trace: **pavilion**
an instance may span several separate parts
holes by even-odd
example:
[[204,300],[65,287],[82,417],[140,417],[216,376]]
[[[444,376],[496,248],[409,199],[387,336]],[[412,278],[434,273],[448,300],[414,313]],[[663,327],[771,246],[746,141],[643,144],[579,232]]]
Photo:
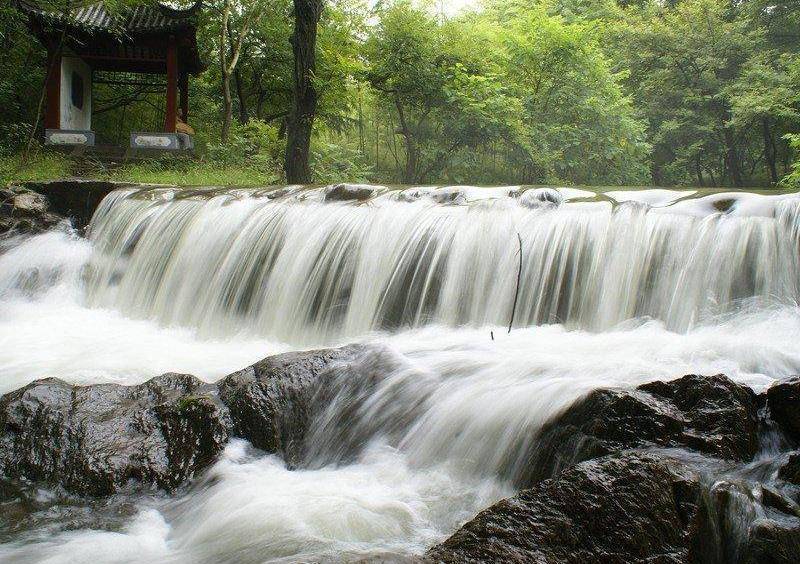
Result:
[[62,13],[46,11],[27,0],[16,0],[17,8],[27,16],[29,27],[47,50],[46,104],[44,113],[45,141],[48,145],[90,147],[95,146],[95,133],[92,129],[92,97],[94,84],[125,85],[149,83],[165,93],[163,127],[159,124],[151,131],[130,131],[130,149],[141,149],[177,151],[193,149],[192,129],[187,125],[189,108],[188,76],[200,74],[205,68],[198,52],[196,34],[200,1],[185,9],[179,9],[155,2],[111,12],[100,2]]

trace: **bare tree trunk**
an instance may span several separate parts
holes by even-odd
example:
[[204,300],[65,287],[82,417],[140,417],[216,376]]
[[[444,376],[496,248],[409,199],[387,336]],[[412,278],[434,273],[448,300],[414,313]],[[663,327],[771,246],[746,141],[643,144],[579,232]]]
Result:
[[313,83],[315,68],[315,58],[317,27],[323,8],[323,0],[294,0],[294,32],[291,38],[294,58],[294,71],[293,106],[287,122],[287,140],[285,156],[285,169],[287,181],[291,183],[309,183],[311,179],[311,172],[309,164],[310,140],[317,106],[318,96]]
[[229,75],[223,67],[222,75],[223,89],[223,100],[224,106],[223,117],[223,121],[221,133],[221,141],[223,144],[228,142],[232,120],[232,100],[230,86],[230,73]]
[[239,103],[239,115],[240,123],[245,124],[249,122],[249,113],[247,108],[246,97],[244,93],[240,69],[237,67],[234,72],[234,76],[236,87],[237,96]]
[[768,118],[764,117],[762,120],[762,128],[764,147],[764,155],[770,177],[771,184],[774,185],[778,183],[779,179],[777,168],[777,148],[775,145],[774,137],[771,131]]
[[727,168],[732,182],[735,187],[742,187],[744,183],[742,172],[737,149],[734,138],[734,134],[727,126],[724,130],[724,136],[726,147],[726,152],[725,159]]
[[405,147],[405,167],[400,181],[404,184],[411,184],[416,182],[417,178],[418,158],[418,153],[417,148],[413,134],[408,125],[402,105],[398,98],[395,97],[395,105],[397,109],[400,123],[400,133],[403,135]]
[[[224,111],[221,139],[223,144],[228,141],[232,119],[232,101],[230,85],[231,76],[236,70],[244,39],[250,28],[251,24],[258,22],[263,13],[263,6],[250,5],[247,15],[243,18],[240,29],[234,41],[230,33],[230,16],[232,8],[231,0],[225,0],[222,13],[222,19],[218,41],[222,80]],[[228,59],[228,51],[230,47],[230,59]]]

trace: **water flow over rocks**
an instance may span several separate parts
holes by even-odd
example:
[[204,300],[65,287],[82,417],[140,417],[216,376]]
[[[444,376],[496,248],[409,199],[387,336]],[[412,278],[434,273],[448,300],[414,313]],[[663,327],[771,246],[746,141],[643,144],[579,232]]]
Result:
[[286,354],[268,358],[214,384],[205,384],[191,375],[165,374],[135,387],[110,384],[73,386],[56,379],[39,380],[0,398],[0,475],[60,486],[71,492],[89,495],[108,495],[126,488],[140,489],[151,486],[173,490],[216,461],[231,436],[242,437],[264,451],[283,455],[288,460],[298,460],[311,415],[311,400],[319,378],[333,363],[352,356],[354,348]]

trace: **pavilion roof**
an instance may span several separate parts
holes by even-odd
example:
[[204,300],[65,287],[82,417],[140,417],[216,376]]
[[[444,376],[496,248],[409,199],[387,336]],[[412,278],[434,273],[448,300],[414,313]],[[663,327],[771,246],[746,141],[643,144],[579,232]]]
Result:
[[114,12],[109,11],[103,1],[75,8],[67,14],[47,10],[28,0],[15,0],[19,9],[30,16],[47,22],[53,25],[66,24],[73,28],[88,32],[103,32],[137,34],[148,33],[173,32],[190,29],[196,26],[196,16],[200,6],[200,1],[185,9],[178,9],[159,2],[137,5]]
[[28,16],[30,27],[47,47],[59,43],[61,30],[68,31],[64,46],[91,63],[94,69],[111,71],[161,73],[165,72],[165,49],[170,36],[174,36],[177,42],[181,68],[192,74],[200,73],[207,67],[199,55],[196,36],[201,0],[196,0],[189,8],[179,9],[154,0],[110,11],[105,3],[97,2],[80,6],[66,14],[44,9],[41,5],[30,0],[13,0],[20,11]]

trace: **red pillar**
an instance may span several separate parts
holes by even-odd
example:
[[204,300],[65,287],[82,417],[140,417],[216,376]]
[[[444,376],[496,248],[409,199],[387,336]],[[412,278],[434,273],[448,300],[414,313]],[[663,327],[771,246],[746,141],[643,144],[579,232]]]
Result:
[[180,74],[179,86],[180,108],[181,119],[186,123],[188,123],[188,113],[189,109],[188,94],[188,74],[184,72]]
[[61,53],[55,50],[51,50],[48,54],[47,72],[46,81],[46,104],[44,118],[44,127],[47,129],[60,129],[60,106],[61,74]]
[[166,109],[164,130],[168,133],[174,133],[176,129],[177,103],[177,90],[178,72],[177,49],[174,36],[170,36],[167,52],[166,64],[167,76]]

